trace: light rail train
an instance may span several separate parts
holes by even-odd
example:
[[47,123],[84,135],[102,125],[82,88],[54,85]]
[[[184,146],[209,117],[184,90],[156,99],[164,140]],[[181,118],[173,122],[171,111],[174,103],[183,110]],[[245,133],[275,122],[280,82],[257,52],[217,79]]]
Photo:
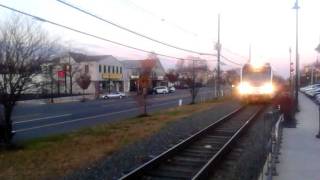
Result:
[[273,74],[272,69],[269,63],[265,63],[267,64],[261,65],[246,64],[242,67],[241,72],[241,74],[240,83],[238,87],[238,94],[241,100],[242,101],[250,103],[251,102],[267,102],[271,100],[274,96],[275,94],[275,87],[273,81]]

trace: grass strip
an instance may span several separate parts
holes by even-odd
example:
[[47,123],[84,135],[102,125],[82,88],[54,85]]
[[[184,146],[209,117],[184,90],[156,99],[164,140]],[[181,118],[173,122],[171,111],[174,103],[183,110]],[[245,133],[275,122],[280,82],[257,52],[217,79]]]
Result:
[[125,119],[114,123],[101,125],[76,131],[71,133],[41,138],[25,142],[20,147],[13,150],[0,150],[0,179],[54,179],[65,175],[77,169],[85,167],[94,162],[111,154],[125,146],[151,136],[170,123],[191,115],[195,113],[207,110],[215,105],[218,101],[211,101],[209,102],[193,105],[187,105],[153,113],[149,117],[131,118]]

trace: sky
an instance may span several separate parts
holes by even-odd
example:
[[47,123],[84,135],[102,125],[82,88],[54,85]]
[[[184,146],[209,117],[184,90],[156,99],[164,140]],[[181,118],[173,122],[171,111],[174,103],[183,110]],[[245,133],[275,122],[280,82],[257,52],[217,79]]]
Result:
[[[218,14],[220,14],[220,41],[222,45],[222,55],[240,64],[246,63],[249,58],[249,48],[251,44],[251,60],[256,62],[270,62],[277,74],[287,77],[289,72],[289,48],[292,47],[292,60],[295,60],[295,12],[292,8],[296,0],[151,0],[64,0],[69,3],[122,26],[161,41],[180,47],[192,50],[216,54],[215,46],[218,36]],[[143,49],[182,58],[192,56],[208,59],[210,65],[213,69],[217,58],[213,56],[203,56],[170,48],[135,35],[82,13],[53,0],[0,0],[0,3],[58,23],[108,39]],[[65,46],[74,49],[80,49],[91,54],[110,54],[123,59],[144,59],[147,54],[82,35],[42,22],[43,26],[51,37],[58,37]],[[320,0],[299,0],[299,52],[301,65],[315,61],[318,55],[314,49],[320,42]],[[173,67],[176,61],[173,59],[160,57],[166,67]],[[0,8],[0,20],[10,17],[11,11]],[[239,66],[226,62],[221,69],[229,69]]]

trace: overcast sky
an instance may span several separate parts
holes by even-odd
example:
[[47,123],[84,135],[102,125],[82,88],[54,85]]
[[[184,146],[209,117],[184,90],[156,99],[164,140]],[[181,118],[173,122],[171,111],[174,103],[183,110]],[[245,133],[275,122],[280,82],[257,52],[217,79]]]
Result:
[[[289,68],[289,46],[295,52],[295,12],[292,8],[296,0],[156,0],[67,0],[65,1],[86,10],[113,22],[158,40],[184,48],[202,52],[215,53],[214,45],[217,40],[217,15],[221,13],[221,42],[223,49],[223,55],[239,63],[245,63],[248,58],[250,43],[252,48],[252,61],[269,62],[280,75],[288,76]],[[197,55],[170,48],[142,38],[91,17],[68,7],[54,0],[0,0],[2,4],[42,17],[52,21],[78,29],[99,36],[143,49],[178,57],[197,56]],[[320,0],[299,0],[300,8],[299,12],[300,18],[300,48],[301,64],[309,63],[316,60],[317,54],[314,50],[320,40]],[[146,54],[72,32],[44,23],[42,24],[52,36],[58,36],[72,48],[82,48],[92,53],[103,54],[109,54],[130,59],[142,59]],[[1,18],[7,17],[10,11],[0,8]],[[173,66],[175,61],[171,59],[164,60],[166,66]],[[216,57],[201,56],[210,60],[213,67]],[[233,67],[225,64],[224,69]]]

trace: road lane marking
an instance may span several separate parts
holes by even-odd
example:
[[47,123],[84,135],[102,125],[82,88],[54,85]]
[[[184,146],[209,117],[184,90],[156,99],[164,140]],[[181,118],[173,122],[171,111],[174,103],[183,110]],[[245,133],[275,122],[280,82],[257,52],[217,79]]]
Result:
[[87,117],[79,118],[72,120],[64,121],[56,123],[52,123],[40,126],[36,126],[29,128],[21,129],[15,131],[17,132],[23,132],[25,131],[37,129],[47,127],[55,126],[69,123],[91,119],[105,116],[109,116],[111,115],[118,114],[131,111],[138,109],[139,108],[133,108],[131,109],[125,110],[111,113],[103,114],[92,116]]
[[39,118],[29,120],[21,121],[13,122],[13,124],[19,124],[24,123],[37,121],[49,119],[61,117],[70,116],[73,114],[61,114],[63,115],[50,116]]
[[42,114],[40,113],[34,113],[36,114],[25,115],[21,115],[13,116],[12,119],[19,119],[28,117],[32,117],[37,116]]
[[[135,101],[124,101],[126,102],[121,102],[121,104],[134,104],[138,102]],[[101,107],[107,107],[114,106],[114,104],[102,104]]]
[[[15,132],[21,132],[28,131],[32,130],[37,129],[48,127],[56,126],[64,124],[66,124],[74,122],[86,120],[100,117],[109,116],[117,114],[122,114],[120,113],[128,112],[140,109],[140,107],[135,107],[137,108],[133,108],[116,112],[109,113],[103,114],[87,117],[79,118],[72,120],[64,121],[56,123],[52,123],[44,125],[21,129],[15,130]],[[163,105],[177,103],[175,102],[168,102],[159,104],[151,105],[150,104],[151,108],[153,106],[161,106]]]

